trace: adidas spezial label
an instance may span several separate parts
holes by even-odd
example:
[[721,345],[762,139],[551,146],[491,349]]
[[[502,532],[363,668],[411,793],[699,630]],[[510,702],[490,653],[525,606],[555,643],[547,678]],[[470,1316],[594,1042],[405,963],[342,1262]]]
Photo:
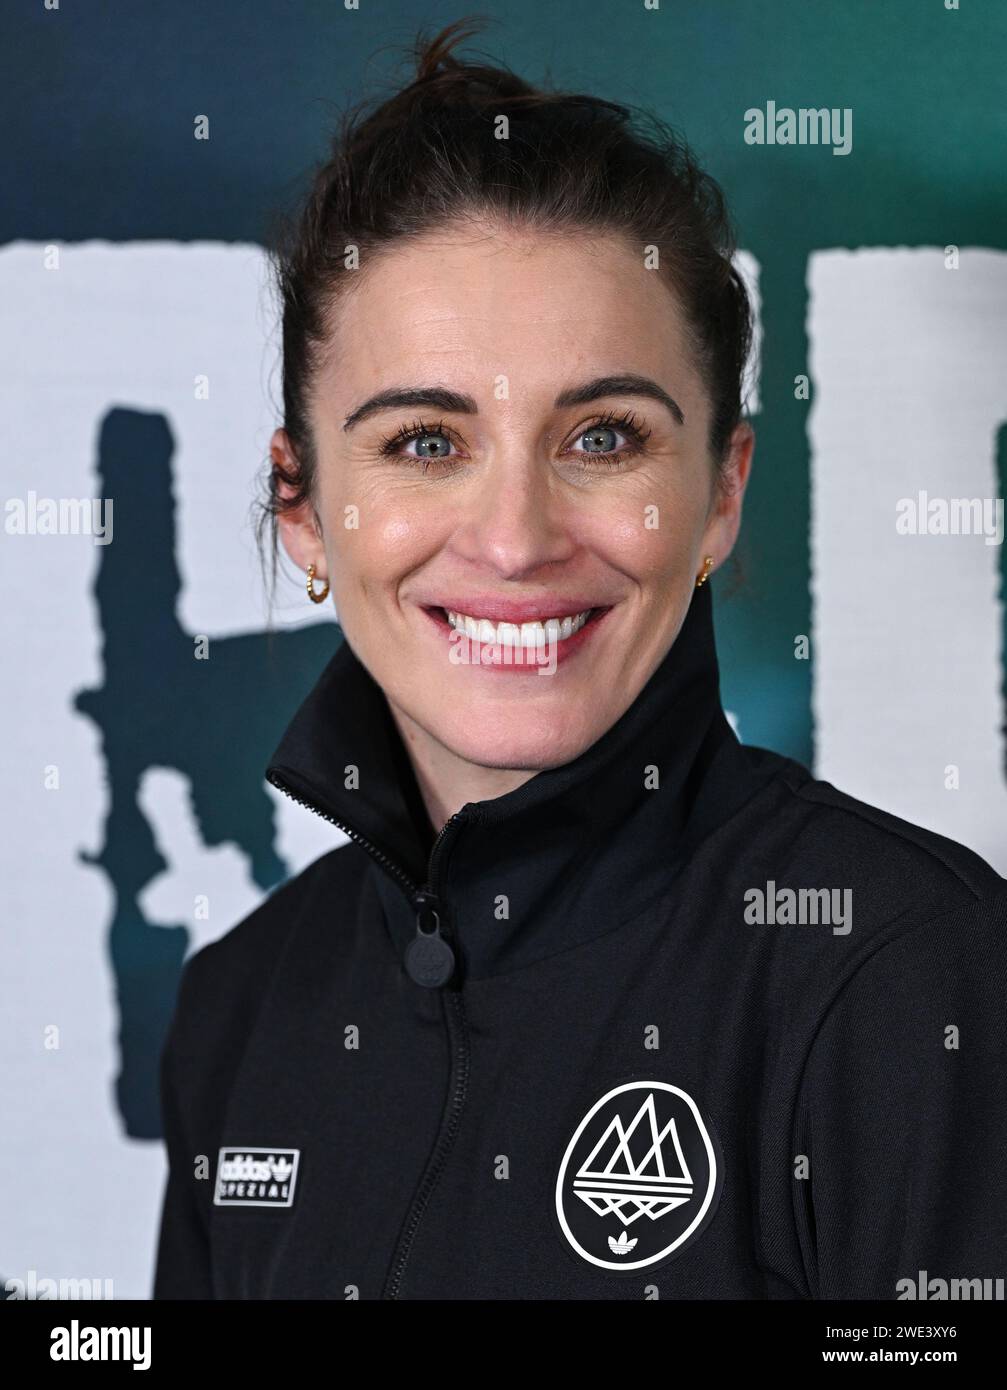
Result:
[[629,1081],[612,1088],[589,1109],[570,1139],[560,1165],[555,1188],[555,1209],[562,1235],[577,1254],[602,1270],[630,1272],[659,1264],[693,1241],[713,1215],[720,1194],[721,1174],[716,1143],[694,1100],[682,1089],[661,1081]]
[[222,1206],[247,1206],[290,1207],[293,1202],[300,1154],[300,1150],[249,1146],[223,1147],[219,1150],[214,1197],[214,1204]]

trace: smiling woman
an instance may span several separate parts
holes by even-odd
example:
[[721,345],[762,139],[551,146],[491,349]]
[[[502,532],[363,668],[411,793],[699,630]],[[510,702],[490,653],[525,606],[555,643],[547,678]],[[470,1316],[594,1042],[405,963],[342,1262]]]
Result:
[[[270,759],[268,781],[344,830],[351,842],[317,861],[187,965],[162,1067],[164,1118],[171,1162],[155,1284],[158,1297],[375,1298],[888,1298],[919,1269],[992,1276],[1003,1263],[1003,1192],[970,1176],[997,1163],[1007,1141],[1002,1079],[1005,883],[970,851],[846,796],[785,757],[739,744],[720,706],[710,578],[734,547],[754,448],[743,399],[752,320],[721,192],[671,130],[597,98],[537,90],[502,68],[462,62],[453,51],[472,29],[456,24],[419,49],[416,79],[383,105],[350,113],[275,257],[283,309],[284,419],[273,435],[262,526],[306,574],[311,599],[334,602],[344,639]],[[192,1154],[217,1154],[212,1186],[193,1176]],[[794,910],[752,914],[763,895]]]
[[[706,554],[719,563],[734,543],[751,449],[751,429],[738,423],[722,460],[711,455],[711,405],[676,297],[624,235],[567,231],[561,238],[474,210],[461,224],[425,231],[391,254],[364,255],[354,291],[330,310],[334,349],[311,378],[309,428],[315,451],[311,500],[298,496],[299,446],[284,428],[274,438],[280,534],[295,563],[328,577],[345,637],[384,691],[414,760],[432,815],[444,819],[466,801],[511,790],[539,770],[568,762],[593,743],[631,704],[678,634]],[[498,651],[498,660],[447,661],[447,641],[457,628]],[[549,642],[554,680],[538,679],[537,663],[507,660],[518,647],[532,658]],[[526,680],[498,689],[498,675],[523,672]]]
[[[270,506],[289,556],[330,583],[344,636],[386,694],[434,821],[578,756],[624,713],[664,657],[682,624],[697,576],[726,559],[737,533],[752,449],[752,429],[741,420],[743,372],[752,332],[747,294],[732,263],[732,237],[720,192],[670,132],[648,143],[607,103],[540,93],[502,70],[460,66],[448,50],[457,25],[421,55],[418,81],[376,112],[348,120],[279,261],[284,304],[285,426],[273,436]],[[445,659],[453,630],[481,643],[473,660]]]

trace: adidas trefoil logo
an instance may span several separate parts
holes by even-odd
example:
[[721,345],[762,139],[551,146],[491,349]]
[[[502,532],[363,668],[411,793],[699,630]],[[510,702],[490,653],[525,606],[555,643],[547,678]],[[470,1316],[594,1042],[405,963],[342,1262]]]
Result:
[[610,1250],[617,1255],[629,1255],[638,1243],[637,1238],[629,1239],[628,1232],[624,1230],[617,1239],[611,1236],[608,1237],[608,1245]]
[[301,1150],[293,1148],[269,1148],[261,1146],[238,1146],[219,1149],[214,1204],[220,1206],[290,1207],[293,1202]]

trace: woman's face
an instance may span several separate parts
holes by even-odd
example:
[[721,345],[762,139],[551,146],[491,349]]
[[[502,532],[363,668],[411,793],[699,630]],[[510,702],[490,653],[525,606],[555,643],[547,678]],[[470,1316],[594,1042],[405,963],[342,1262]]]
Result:
[[[724,489],[707,449],[711,407],[692,358],[678,304],[654,271],[619,240],[547,236],[483,224],[434,234],[380,256],[335,311],[331,351],[314,378],[311,409],[318,462],[315,500],[321,539],[306,508],[280,522],[284,544],[297,565],[329,580],[343,632],[406,726],[464,760],[485,767],[538,770],[568,762],[597,740],[631,704],[678,635],[706,554],[721,564],[735,540],[752,445],[748,427],[737,430]],[[273,457],[291,459],[286,435],[275,433]]]

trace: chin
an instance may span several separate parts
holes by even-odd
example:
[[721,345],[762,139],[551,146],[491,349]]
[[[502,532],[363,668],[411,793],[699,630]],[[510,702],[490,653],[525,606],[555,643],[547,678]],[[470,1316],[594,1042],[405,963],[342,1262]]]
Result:
[[478,766],[519,771],[541,771],[570,762],[594,742],[604,730],[601,724],[596,729],[558,714],[532,713],[520,707],[506,713],[496,706],[490,712],[484,707],[473,711],[471,717],[454,720],[444,728],[428,725],[431,733],[456,756]]

